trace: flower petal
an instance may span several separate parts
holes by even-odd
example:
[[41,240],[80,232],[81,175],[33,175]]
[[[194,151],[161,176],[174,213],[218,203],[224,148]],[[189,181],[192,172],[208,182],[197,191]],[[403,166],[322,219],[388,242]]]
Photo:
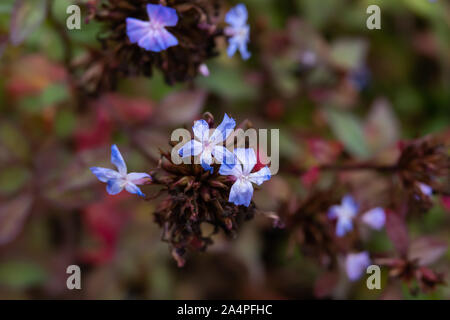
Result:
[[370,258],[368,253],[366,252],[362,252],[360,253],[352,254],[348,254],[345,261],[346,271],[348,277],[351,281],[355,281],[359,279],[364,273],[366,269],[370,264]]
[[95,176],[102,182],[106,183],[109,180],[116,179],[121,177],[119,173],[116,171],[111,169],[98,167],[91,167],[90,169]]
[[107,192],[111,195],[115,195],[119,193],[123,190],[123,180],[121,179],[112,179],[107,182],[107,186],[106,188]]
[[229,198],[229,202],[231,202],[235,204],[236,205],[243,205],[248,207],[250,204],[253,194],[253,187],[250,182],[243,180],[237,180],[233,185],[231,188]]
[[116,145],[112,145],[111,150],[111,163],[114,164],[117,168],[119,173],[124,176],[127,172],[127,167],[121,154],[117,146]]
[[270,180],[271,176],[271,174],[270,170],[267,166],[262,168],[259,171],[252,173],[249,175],[249,180],[254,183],[258,185],[260,185],[265,181],[266,181]]
[[202,166],[205,171],[210,171],[210,173],[213,173],[214,170],[212,166],[211,167],[212,161],[212,157],[211,153],[207,152],[202,152],[200,159],[201,163]]
[[140,188],[133,183],[128,182],[125,186],[126,191],[132,194],[136,194],[142,197],[146,196],[141,192]]
[[342,200],[342,210],[345,210],[350,213],[351,216],[355,216],[358,210],[358,206],[354,199],[351,195],[345,195]]
[[374,229],[378,230],[382,229],[385,224],[386,219],[385,214],[385,212],[383,208],[378,207],[370,210],[363,214],[362,219],[363,222],[368,225]]
[[429,197],[432,196],[433,192],[433,189],[428,185],[423,183],[419,183],[419,187],[421,191],[424,195]]
[[127,175],[127,180],[135,184],[139,185],[144,183],[144,179],[151,179],[151,177],[149,174],[145,173],[138,173],[132,172]]
[[236,41],[236,39],[232,38],[230,39],[229,40],[229,44],[227,50],[227,56],[231,58],[235,54],[237,50],[239,45]]
[[223,146],[216,146],[212,149],[212,153],[215,159],[221,164],[225,163],[229,165],[236,164],[237,160],[236,161],[236,156],[226,148]]
[[248,50],[247,46],[247,42],[243,42],[243,40],[239,45],[239,50],[241,54],[242,59],[244,60],[248,60],[251,56],[250,52]]
[[129,38],[131,43],[137,43],[150,32],[150,23],[147,21],[143,21],[138,19],[132,18],[127,18],[126,20],[127,34]]
[[348,232],[352,231],[353,229],[353,224],[351,219],[347,219],[345,218],[343,219],[338,219],[336,227],[336,234],[338,237],[342,237],[343,236]]
[[240,27],[246,24],[247,23],[248,15],[247,9],[245,5],[243,4],[239,4],[229,10],[225,17],[225,22],[235,27]]
[[236,123],[234,119],[225,114],[223,120],[219,126],[215,129],[209,140],[210,142],[214,144],[218,144],[222,142],[227,139],[230,134],[231,134],[236,125]]
[[176,10],[172,8],[161,5],[149,4],[147,4],[147,12],[150,19],[150,22],[153,23],[159,24],[163,26],[176,26],[176,25],[178,21],[178,16]]
[[229,176],[233,176],[237,178],[238,178],[242,176],[242,168],[241,164],[222,164],[219,170],[219,174],[222,175]]
[[187,142],[183,147],[179,149],[179,153],[180,157],[196,156],[200,154],[202,152],[203,148],[202,144],[199,142],[195,140],[190,140],[192,141]]
[[144,37],[139,40],[138,45],[148,51],[159,52],[163,51],[172,46],[178,45],[178,41],[173,35],[163,28],[149,31]]
[[334,206],[330,207],[328,212],[327,215],[329,219],[337,219],[338,215],[338,213],[340,206],[336,205],[332,205]]
[[249,175],[256,163],[257,162],[256,155],[253,149],[250,149],[238,148],[234,150],[234,152],[238,160],[242,163],[243,167],[243,174],[245,175]]
[[209,127],[208,123],[204,120],[203,119],[194,122],[194,126],[192,127],[194,135],[201,143],[208,141],[209,137]]

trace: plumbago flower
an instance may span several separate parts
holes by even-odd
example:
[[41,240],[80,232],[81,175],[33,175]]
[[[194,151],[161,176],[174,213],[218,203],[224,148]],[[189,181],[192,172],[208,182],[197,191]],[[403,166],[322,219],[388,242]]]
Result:
[[[328,212],[328,217],[331,219],[337,219],[336,232],[336,236],[341,237],[353,230],[353,220],[356,216],[358,211],[358,205],[355,201],[351,195],[345,195],[342,200],[341,205],[335,205],[330,208]],[[374,229],[379,230],[384,226],[386,218],[384,209],[380,207],[376,207],[365,212],[362,216],[361,220],[370,227]]]
[[359,279],[364,273],[366,269],[371,263],[370,258],[368,252],[364,251],[359,253],[351,253],[346,256],[345,263],[346,272],[348,277],[351,281],[355,281]]
[[362,218],[361,218],[364,223],[368,225],[372,228],[377,230],[381,230],[385,224],[386,218],[386,214],[384,209],[380,207],[376,207],[376,208],[371,209],[362,215]]
[[245,4],[239,4],[231,9],[226,15],[225,20],[230,26],[226,27],[224,33],[231,38],[229,38],[229,44],[227,52],[228,56],[231,57],[234,55],[237,50],[239,50],[243,59],[245,60],[249,59],[251,55],[247,49],[247,45],[249,41],[250,26],[247,24],[248,14]]
[[331,207],[328,213],[328,217],[331,219],[337,219],[336,232],[336,236],[340,237],[344,236],[349,231],[353,230],[353,222],[352,222],[356,215],[358,210],[358,206],[351,195],[345,195],[342,200],[341,205],[335,205]]
[[214,131],[211,135],[209,133],[210,129],[208,123],[203,119],[194,122],[194,126],[192,127],[194,135],[197,140],[194,139],[185,144],[179,151],[179,155],[182,157],[195,156],[200,156],[201,165],[204,169],[213,173],[213,168],[211,165],[213,161],[212,156],[220,163],[234,163],[235,156],[221,144],[228,138],[236,124],[235,120],[231,118],[226,114],[225,115],[223,121]]
[[172,27],[177,25],[178,20],[178,16],[175,9],[156,4],[147,4],[147,13],[151,21],[144,21],[133,18],[126,18],[127,30],[127,34],[131,42],[132,43],[136,43],[141,47],[149,51],[158,52],[165,50],[170,47],[178,45],[178,41],[176,37],[166,30],[165,27]]
[[145,196],[137,185],[143,184],[147,179],[151,179],[150,175],[146,173],[127,173],[127,167],[121,154],[117,146],[113,145],[111,148],[111,163],[117,167],[118,171],[106,168],[96,167],[91,167],[90,169],[95,176],[102,182],[107,183],[106,191],[111,195],[115,195],[121,192],[125,187],[125,190],[132,194],[136,194],[143,197]]
[[239,163],[229,164],[223,163],[218,173],[222,175],[233,176],[236,180],[230,190],[229,201],[237,205],[249,206],[253,195],[253,188],[252,183],[260,185],[265,181],[270,180],[271,176],[270,169],[266,166],[256,172],[251,173],[257,162],[255,153],[253,149],[238,148],[234,150],[234,154],[235,154]]

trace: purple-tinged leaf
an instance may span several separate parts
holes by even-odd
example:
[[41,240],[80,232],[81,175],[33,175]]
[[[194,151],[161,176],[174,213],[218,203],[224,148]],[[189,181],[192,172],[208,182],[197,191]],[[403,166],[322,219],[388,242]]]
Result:
[[406,255],[408,250],[409,244],[409,238],[406,223],[399,215],[391,211],[386,211],[386,231],[389,238],[392,242],[396,249],[402,256]]
[[0,205],[0,245],[6,244],[14,240],[23,228],[24,223],[27,216],[30,211],[32,203],[32,197],[27,194],[18,196],[18,197],[4,204]]
[[16,0],[13,10],[11,18],[10,29],[10,40],[13,45],[18,45],[22,43],[31,33],[37,29],[44,20],[46,15],[47,5],[47,0]]
[[418,260],[419,266],[427,266],[432,264],[435,262],[445,254],[448,248],[447,242],[435,238],[429,237],[423,237],[418,239],[417,239],[412,242],[409,251],[409,260]]

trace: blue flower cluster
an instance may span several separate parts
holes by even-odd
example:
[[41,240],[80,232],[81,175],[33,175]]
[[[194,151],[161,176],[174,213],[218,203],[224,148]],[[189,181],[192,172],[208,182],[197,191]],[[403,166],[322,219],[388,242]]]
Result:
[[[204,120],[199,120],[194,122],[193,131],[195,138],[186,143],[179,151],[179,156],[184,157],[199,156],[203,169],[213,174],[213,157],[221,166],[219,170],[219,175],[232,176],[235,181],[231,188],[229,198],[229,202],[239,205],[249,206],[252,198],[254,189],[252,184],[260,185],[271,178],[271,173],[267,165],[254,173],[253,170],[257,162],[255,151],[251,149],[238,148],[231,152],[222,145],[234,129],[236,124],[235,120],[225,114],[224,118],[221,124],[210,134],[210,129],[208,123]],[[111,149],[111,162],[117,167],[118,171],[110,169],[97,167],[92,167],[91,170],[101,182],[107,183],[107,192],[111,195],[115,195],[119,193],[124,189],[130,193],[145,196],[137,185],[145,183],[147,181],[151,181],[151,176],[146,173],[127,173],[127,168],[123,158],[117,146],[113,145]]]
[[[178,20],[178,15],[175,9],[158,4],[147,4],[147,13],[149,17],[149,21],[145,21],[129,17],[126,20],[127,28],[126,32],[131,42],[136,44],[147,51],[160,52],[179,44],[178,39],[165,28],[177,26]],[[249,40],[250,27],[247,23],[248,13],[244,4],[239,4],[226,14],[225,21],[230,25],[225,29],[225,33],[229,38],[228,56],[232,57],[238,49],[244,61],[250,57],[247,47]]]
[[213,156],[221,166],[219,170],[220,175],[230,176],[234,177],[235,182],[231,188],[229,198],[229,202],[239,205],[249,206],[253,195],[253,188],[252,183],[259,185],[271,178],[270,169],[266,166],[256,172],[252,172],[257,162],[255,151],[251,149],[238,148],[232,153],[226,148],[222,144],[229,136],[235,127],[235,120],[225,114],[223,121],[210,135],[210,129],[208,123],[204,120],[199,120],[194,122],[193,130],[195,139],[191,140],[182,147],[179,151],[179,155],[182,157],[199,156],[203,168],[208,171],[213,172],[211,165],[213,161]]

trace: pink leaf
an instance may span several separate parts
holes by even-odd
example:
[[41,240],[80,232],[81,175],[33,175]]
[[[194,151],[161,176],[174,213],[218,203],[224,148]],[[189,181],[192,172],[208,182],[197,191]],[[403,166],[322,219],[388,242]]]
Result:
[[29,213],[32,203],[32,197],[27,194],[26,195],[22,195],[0,206],[0,245],[6,244],[14,240],[20,232],[22,230],[25,220]]

